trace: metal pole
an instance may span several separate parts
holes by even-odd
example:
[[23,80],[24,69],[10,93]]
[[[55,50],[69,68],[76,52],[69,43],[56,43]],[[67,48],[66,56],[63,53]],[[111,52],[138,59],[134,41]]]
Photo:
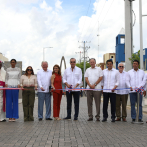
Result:
[[137,93],[137,111],[136,118],[136,122],[139,122],[139,105],[140,95],[138,91]]
[[139,15],[140,19],[139,17],[140,23],[140,69],[144,70],[143,61],[143,39],[142,26],[142,0],[139,0]]
[[[85,74],[85,68],[86,70],[85,63],[85,40],[84,43],[84,76]],[[84,79],[84,89],[85,87],[85,77]]]
[[126,71],[130,71],[128,70],[132,69],[132,64],[130,60],[128,59],[131,58],[132,54],[132,42],[131,44],[132,40],[132,22],[131,24],[132,20],[131,16],[132,12],[131,7],[130,7],[132,2],[128,0],[125,0],[125,59]]
[[132,10],[133,10],[132,7],[133,4],[130,0],[130,14],[131,20],[130,24],[131,32],[131,54],[133,54],[133,23]]

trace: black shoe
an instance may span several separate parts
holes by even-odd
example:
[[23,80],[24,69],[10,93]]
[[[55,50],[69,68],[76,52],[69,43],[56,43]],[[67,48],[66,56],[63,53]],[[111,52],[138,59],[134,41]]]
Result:
[[79,119],[76,117],[75,116],[74,121],[77,121]]
[[51,118],[46,118],[46,120],[54,120]]
[[107,120],[107,118],[103,118],[102,122],[106,122]]
[[39,118],[39,121],[42,121],[42,118]]
[[115,118],[112,118],[111,122],[115,122]]
[[132,119],[132,122],[135,122],[135,119]]
[[71,120],[71,117],[65,117],[64,120]]
[[141,119],[139,119],[139,122],[143,122],[143,120]]
[[6,122],[5,118],[4,120],[0,121],[1,122]]

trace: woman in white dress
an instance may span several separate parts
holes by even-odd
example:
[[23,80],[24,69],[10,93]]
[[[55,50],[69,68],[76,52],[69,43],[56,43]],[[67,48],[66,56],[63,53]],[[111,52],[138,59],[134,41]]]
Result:
[[[14,121],[19,118],[18,113],[18,101],[19,91],[18,89],[14,90],[15,89],[11,90],[6,90],[6,117],[9,118],[9,121]],[[21,72],[20,68],[16,67],[15,66],[17,62],[15,59],[13,59],[9,62],[11,63],[11,67],[9,68],[7,68],[6,73],[6,87],[11,88],[20,88],[20,82]]]
[[[5,105],[5,101],[6,99],[5,94],[5,90],[2,90],[0,89],[0,122],[5,122],[6,120]],[[5,80],[6,72],[2,67],[2,61],[0,61],[0,88],[1,88],[5,87]]]

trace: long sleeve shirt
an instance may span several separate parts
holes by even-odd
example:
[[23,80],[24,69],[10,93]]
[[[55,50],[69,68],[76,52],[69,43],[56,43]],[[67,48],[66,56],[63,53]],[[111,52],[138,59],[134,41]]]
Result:
[[[118,85],[117,89],[125,88],[127,88],[127,84],[126,84],[128,73],[124,71],[121,73],[119,71],[119,87]],[[117,94],[122,95],[130,93],[129,92],[129,90],[128,89],[124,90],[126,89],[122,90],[117,90],[116,93]]]
[[24,75],[21,76],[20,85],[23,86],[29,87],[33,87],[37,86],[37,77],[35,75],[31,75],[30,78],[28,76]]
[[[37,76],[38,86],[38,92],[42,92],[47,93],[49,92],[49,86],[51,86],[51,81],[52,71],[50,70],[44,71],[42,68],[39,72],[38,70]],[[42,91],[41,88],[42,87],[45,91]]]
[[[103,70],[103,79],[101,83],[101,84],[103,87],[103,89],[113,89],[114,87],[119,85],[119,71],[113,68],[110,70],[107,69]],[[109,90],[103,90],[103,92],[111,93],[113,91]],[[116,94],[116,91],[115,92]]]
[[16,67],[15,68],[9,67],[11,68],[7,68],[6,73],[6,81],[5,82],[8,86],[9,87],[18,87],[16,86],[20,85],[21,72],[20,68]]
[[[132,87],[133,89],[136,88],[140,88],[141,86],[144,87],[145,91],[146,89],[145,85],[146,81],[144,80],[145,74],[143,70],[139,69],[136,71],[133,69],[129,71],[128,70],[127,82],[126,83],[128,88]],[[130,90],[130,94],[132,92],[135,92],[135,90],[131,91]]]
[[[71,84],[73,89],[76,85],[77,84],[81,84],[82,82],[82,73],[81,69],[75,66],[75,67],[72,72],[72,68],[67,68],[64,73],[63,78],[63,83],[66,83],[67,82],[70,86]],[[70,89],[66,87],[66,90]],[[80,86],[76,87],[79,88],[80,88]],[[74,90],[77,91],[81,91],[79,90]]]

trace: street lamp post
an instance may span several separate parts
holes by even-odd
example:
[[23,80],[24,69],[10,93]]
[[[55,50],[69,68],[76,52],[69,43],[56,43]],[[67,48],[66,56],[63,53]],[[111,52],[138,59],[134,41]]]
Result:
[[139,0],[139,17],[140,31],[140,67],[143,71],[144,70],[143,59],[143,37],[142,24],[142,17],[147,16],[147,15],[142,15],[142,0]]
[[47,48],[54,48],[52,47],[43,47],[43,57],[43,61],[45,61],[45,54],[44,53],[45,53],[44,49]]

